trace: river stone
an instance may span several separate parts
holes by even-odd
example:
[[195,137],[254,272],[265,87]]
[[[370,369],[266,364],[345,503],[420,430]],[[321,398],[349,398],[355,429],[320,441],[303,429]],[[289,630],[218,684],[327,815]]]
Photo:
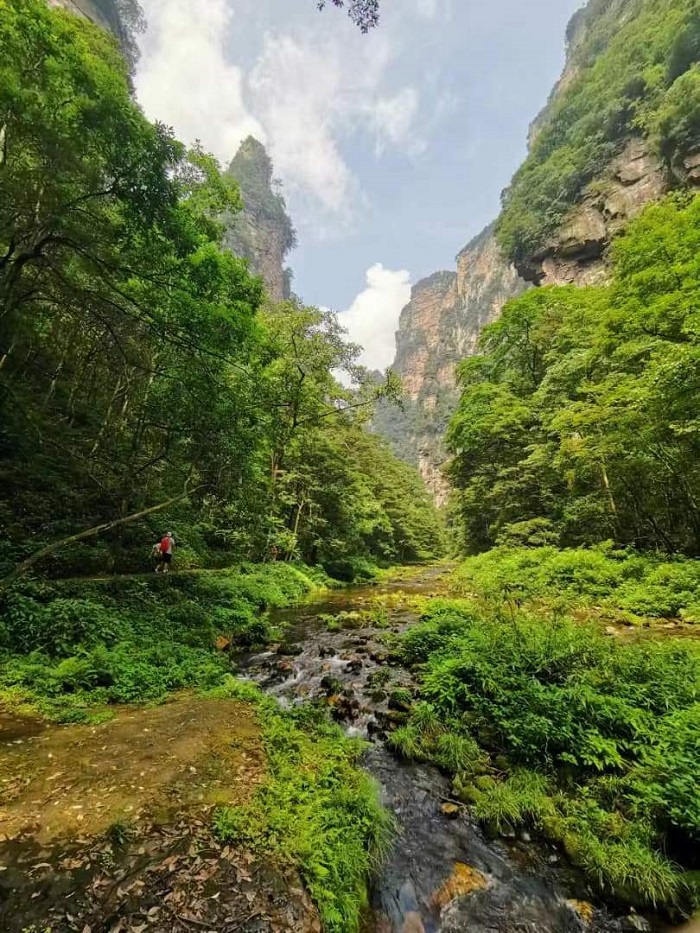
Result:
[[297,656],[303,653],[303,646],[299,644],[283,644],[278,645],[277,652],[278,655],[287,656]]
[[441,805],[441,810],[442,814],[450,818],[455,819],[459,816],[460,812],[460,808],[457,804],[446,802]]
[[442,909],[457,898],[472,894],[487,887],[487,881],[482,873],[466,864],[457,862],[450,876],[432,897],[432,902],[437,908]]
[[649,933],[651,930],[651,924],[644,918],[637,914],[631,914],[624,920],[625,929],[631,931],[638,931],[638,933]]
[[584,927],[589,927],[594,917],[594,908],[589,902],[571,899],[566,902],[581,921]]

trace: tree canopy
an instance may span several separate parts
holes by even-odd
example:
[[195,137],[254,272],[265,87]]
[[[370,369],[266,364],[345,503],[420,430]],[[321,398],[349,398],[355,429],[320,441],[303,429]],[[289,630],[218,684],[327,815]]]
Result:
[[700,198],[677,198],[649,207],[613,245],[613,280],[607,288],[552,287],[533,290],[507,305],[500,321],[484,330],[480,355],[463,363],[460,376],[463,389],[460,405],[450,427],[449,442],[454,453],[452,474],[458,490],[457,503],[468,548],[481,550],[497,541],[584,544],[610,539],[618,543],[697,554],[700,549],[700,434],[695,402],[700,385],[700,363],[698,307],[700,298]]
[[[270,553],[330,561],[336,554],[374,559],[418,556],[438,546],[439,530],[427,499],[422,500],[427,537],[409,516],[404,523],[392,512],[394,501],[374,471],[387,475],[391,458],[376,440],[364,438],[363,417],[383,388],[363,388],[365,377],[334,318],[295,303],[266,308],[263,283],[249,274],[246,262],[222,248],[222,221],[241,208],[237,185],[204,150],[187,150],[166,127],[148,122],[130,95],[128,67],[110,36],[82,19],[37,0],[0,0],[0,336],[0,521],[8,532],[0,556],[6,570],[39,548],[90,527],[121,520],[193,489],[188,506],[178,506],[184,539],[189,535],[203,554],[208,547],[255,559]],[[147,532],[142,525],[109,534],[108,560],[127,567],[135,538]],[[91,542],[61,556],[57,563],[106,558]],[[345,391],[330,373],[346,368],[356,388]],[[333,502],[328,479],[335,470],[343,502]],[[407,489],[417,483],[414,474],[395,467]],[[383,523],[383,538],[371,522]]]
[[[346,8],[348,16],[365,33],[379,24],[379,8],[380,4],[379,0],[345,0],[331,0],[331,3],[338,8]],[[317,0],[319,10],[323,10],[326,5],[326,0]]]

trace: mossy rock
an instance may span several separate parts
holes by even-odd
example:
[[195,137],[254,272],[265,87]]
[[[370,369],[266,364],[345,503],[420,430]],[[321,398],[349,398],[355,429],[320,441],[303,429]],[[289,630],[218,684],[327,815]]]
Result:
[[390,692],[388,704],[390,710],[408,713],[411,711],[413,704],[413,694],[406,688],[398,688]]

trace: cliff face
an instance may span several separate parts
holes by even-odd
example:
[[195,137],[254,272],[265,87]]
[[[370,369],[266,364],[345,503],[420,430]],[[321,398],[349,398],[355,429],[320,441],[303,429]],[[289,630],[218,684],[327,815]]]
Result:
[[604,282],[607,278],[606,252],[614,235],[651,202],[659,199],[670,190],[670,181],[661,161],[642,139],[630,139],[622,151],[590,186],[580,202],[567,216],[557,231],[542,248],[526,259],[517,262],[518,273],[526,280],[539,285],[564,284],[589,285]]
[[48,0],[50,6],[60,6],[89,19],[102,27],[119,35],[121,28],[120,18],[115,4],[109,0],[61,0]]
[[[522,277],[535,284],[595,284],[606,281],[608,248],[615,235],[647,205],[674,189],[700,186],[700,79],[693,81],[700,58],[700,19],[693,3],[685,0],[590,0],[573,17],[568,28],[565,68],[546,105],[530,126],[528,158],[504,194],[504,209],[498,235]],[[533,227],[539,228],[538,243],[529,242]],[[548,223],[548,216],[557,216],[554,224]]]
[[296,243],[295,231],[287,214],[285,202],[274,181],[272,163],[264,147],[250,136],[241,146],[226,172],[239,183],[245,209],[228,221],[225,244],[234,254],[248,259],[252,273],[262,277],[272,300],[279,301],[290,296],[291,273],[285,266],[287,255]]
[[457,256],[457,271],[438,272],[414,285],[410,303],[402,310],[397,337],[397,351],[393,369],[402,379],[405,395],[403,412],[384,405],[377,413],[373,427],[388,439],[398,454],[418,466],[425,481],[439,504],[444,504],[449,488],[441,469],[447,458],[444,446],[444,434],[458,398],[456,367],[460,360],[474,353],[481,329],[498,317],[505,302],[523,291],[526,286],[519,278],[514,268],[503,261],[490,226],[467,245]]
[[77,15],[85,17],[115,36],[119,42],[123,52],[132,69],[135,67],[139,54],[135,36],[145,28],[145,21],[139,0],[48,0],[49,5],[64,8]]

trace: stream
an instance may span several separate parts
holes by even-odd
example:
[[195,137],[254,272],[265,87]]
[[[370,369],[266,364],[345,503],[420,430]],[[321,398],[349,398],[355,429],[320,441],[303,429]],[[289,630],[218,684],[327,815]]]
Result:
[[[655,929],[648,920],[634,913],[617,913],[596,901],[585,883],[553,846],[532,840],[527,832],[509,839],[488,839],[464,806],[450,806],[451,788],[449,780],[432,766],[400,762],[384,745],[385,735],[399,718],[381,694],[399,687],[415,687],[409,672],[391,666],[383,642],[387,632],[400,632],[418,620],[417,609],[411,608],[412,596],[440,595],[449,567],[427,567],[417,574],[378,586],[352,587],[332,593],[322,601],[272,613],[272,621],[283,626],[283,639],[278,649],[249,656],[242,662],[243,672],[286,705],[324,697],[349,734],[371,739],[364,765],[381,786],[383,802],[395,816],[397,832],[392,849],[373,882],[370,913],[364,933],[574,933],[585,929],[599,933]],[[388,626],[329,629],[327,617],[366,610],[379,603],[388,606]]]

